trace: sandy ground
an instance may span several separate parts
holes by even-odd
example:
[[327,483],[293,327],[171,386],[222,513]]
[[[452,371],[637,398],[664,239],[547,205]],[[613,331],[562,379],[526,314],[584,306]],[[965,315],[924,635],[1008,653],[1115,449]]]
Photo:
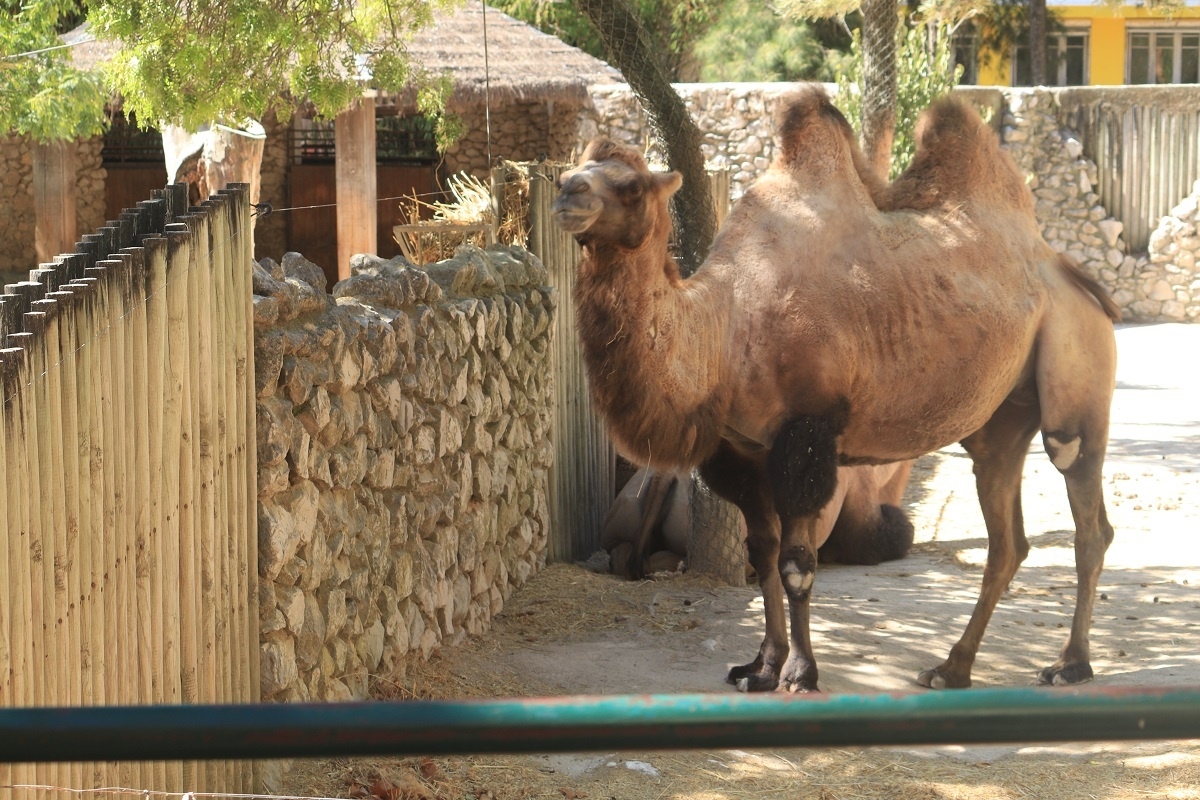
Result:
[[[295,772],[288,791],[304,794],[375,796],[385,800],[442,797],[690,798],[706,800],[746,797],[878,798],[1200,798],[1200,742],[1127,743],[812,750],[626,753],[444,759],[308,762]],[[1157,325],[1119,327],[1120,363],[1106,476],[1106,503],[1117,537],[1108,554],[1091,636],[1096,682],[1105,686],[1200,684],[1200,471],[1200,326]],[[728,667],[751,659],[762,637],[762,604],[756,588],[718,587],[688,576],[629,583],[561,564],[545,571],[514,596],[487,638],[443,650],[428,664],[413,663],[392,696],[486,696],[734,691],[722,681]],[[822,566],[812,604],[812,629],[824,692],[916,691],[916,672],[940,662],[963,629],[977,594],[987,544],[968,459],[957,445],[920,459],[905,502],[918,534],[909,558],[876,567]],[[1026,687],[1064,644],[1074,602],[1073,528],[1061,479],[1035,441],[1024,479],[1025,521],[1033,550],[996,611],[974,670],[975,687]]]

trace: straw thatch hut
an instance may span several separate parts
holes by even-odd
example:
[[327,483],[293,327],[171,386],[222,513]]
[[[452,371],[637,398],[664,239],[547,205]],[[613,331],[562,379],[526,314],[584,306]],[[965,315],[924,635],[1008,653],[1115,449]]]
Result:
[[[580,111],[589,103],[589,85],[620,81],[620,74],[606,64],[492,8],[472,4],[437,15],[433,25],[417,33],[404,47],[422,68],[433,75],[449,74],[455,87],[448,106],[465,125],[466,135],[443,155],[437,154],[431,126],[416,114],[413,92],[386,94],[368,90],[359,106],[333,120],[316,119],[302,108],[290,121],[267,119],[260,188],[261,198],[279,209],[306,206],[328,207],[272,214],[256,224],[256,253],[279,258],[286,250],[298,250],[325,268],[332,282],[348,265],[348,253],[372,251],[388,257],[399,252],[390,234],[401,213],[399,195],[436,194],[447,176],[465,170],[483,178],[494,160],[568,159],[572,154]],[[63,149],[57,172],[79,209],[59,238],[70,244],[78,231],[93,229],[167,181],[160,136],[136,129],[118,113],[103,140],[85,141]],[[13,255],[0,269],[25,270],[36,265],[33,221],[51,214],[38,215],[32,188],[36,183],[31,142],[9,142],[0,137],[0,148],[10,171],[20,172],[16,194],[30,198],[0,218],[0,252]],[[86,24],[65,35],[77,67],[92,68],[112,57],[116,44],[92,40]],[[61,249],[47,243],[47,253]]]
[[[579,113],[589,101],[589,85],[620,82],[620,74],[606,64],[492,8],[474,4],[439,14],[432,25],[418,32],[405,48],[416,63],[433,75],[449,74],[455,86],[447,107],[464,123],[466,134],[439,158],[430,127],[416,114],[414,93],[367,93],[358,129],[374,107],[377,220],[374,251],[387,257],[399,251],[390,234],[402,211],[397,196],[412,194],[435,194],[447,176],[464,171],[484,179],[495,160],[569,159],[576,143]],[[333,169],[339,155],[333,147],[332,123],[300,114],[287,125],[269,131],[262,176],[263,196],[285,198],[287,207],[325,205],[339,196]],[[276,257],[286,249],[299,250],[327,268],[337,261],[345,271],[348,251],[362,252],[370,234],[358,229],[359,245],[344,242],[349,233],[336,223],[333,209],[315,209],[264,220],[255,237],[259,252]],[[340,117],[336,124],[351,128],[353,113]],[[331,232],[337,227],[340,254],[335,254]]]

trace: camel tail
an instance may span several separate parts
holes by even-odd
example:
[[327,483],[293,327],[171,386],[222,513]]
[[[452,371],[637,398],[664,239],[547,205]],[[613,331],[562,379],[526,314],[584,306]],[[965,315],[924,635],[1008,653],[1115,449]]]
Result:
[[908,554],[914,539],[914,528],[906,513],[897,506],[885,503],[879,505],[880,516],[868,527],[836,525],[830,536],[819,550],[819,558],[824,561],[848,564],[871,565],[902,558]]
[[1071,259],[1064,255],[1059,255],[1059,265],[1075,285],[1091,294],[1095,298],[1109,318],[1114,322],[1121,321],[1122,316],[1119,308],[1100,284],[1085,274]]

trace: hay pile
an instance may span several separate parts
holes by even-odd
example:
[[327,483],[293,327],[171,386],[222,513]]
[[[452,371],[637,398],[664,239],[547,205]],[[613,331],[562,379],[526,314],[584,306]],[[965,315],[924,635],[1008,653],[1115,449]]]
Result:
[[493,243],[526,246],[528,237],[529,174],[526,165],[505,161],[496,172],[496,188],[503,195],[497,199],[493,195],[493,190],[477,177],[464,172],[452,176],[447,180],[448,200],[430,202],[415,196],[407,199],[401,205],[402,216],[408,222],[396,228],[394,236],[406,258],[415,265],[433,263],[452,257],[459,246],[470,244],[483,248]]

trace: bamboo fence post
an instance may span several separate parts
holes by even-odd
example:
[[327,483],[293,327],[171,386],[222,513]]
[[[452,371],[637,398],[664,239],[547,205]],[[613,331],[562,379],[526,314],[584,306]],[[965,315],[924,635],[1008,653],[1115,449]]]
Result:
[[[30,491],[43,486],[35,502],[31,497],[29,528],[29,566],[31,577],[33,660],[32,664],[36,693],[35,706],[53,705],[57,697],[56,642],[53,620],[54,602],[53,547],[49,521],[52,517],[48,470],[42,463],[48,460],[49,432],[45,421],[48,399],[44,337],[46,322],[44,312],[25,312],[23,323],[29,365],[25,427],[28,440]],[[39,765],[35,769],[37,784],[57,782],[58,774],[56,765]],[[43,797],[44,793],[39,791],[36,796]]]
[[[12,651],[12,607],[14,603],[14,583],[9,566],[10,560],[7,541],[13,539],[17,529],[9,523],[9,496],[6,488],[0,491],[0,522],[5,525],[6,541],[0,548],[0,586],[6,594],[0,598],[0,707],[13,707],[23,705],[14,695],[14,661]],[[4,402],[0,410],[0,486],[9,487],[11,479],[9,475],[6,435],[10,423],[7,419],[8,400],[11,396],[8,391],[7,375],[12,365],[6,358],[4,354],[0,353],[0,401]],[[0,766],[0,800],[12,800],[12,789],[8,788],[14,783],[15,766],[5,763]],[[20,469],[20,464],[14,464],[15,469]]]
[[[11,641],[14,645],[10,652],[14,704],[29,706],[37,704],[33,642],[34,620],[32,602],[29,489],[28,414],[25,407],[29,401],[29,355],[24,346],[16,346],[27,333],[7,337],[9,346],[0,352],[3,358],[5,463],[11,466],[5,487],[8,499],[7,510],[8,532],[7,550],[12,580],[8,587],[8,597],[11,604]],[[27,784],[37,781],[37,770],[30,764],[13,765],[11,777],[14,782]]]
[[[168,250],[168,239],[155,237],[142,240],[147,253],[147,360],[149,400],[149,447],[151,530],[151,557],[155,567],[151,576],[154,639],[159,648],[153,663],[157,674],[155,701],[168,704],[180,704],[178,625],[178,585],[167,577],[178,574],[178,549],[177,530],[173,531],[169,521],[177,518],[177,510],[171,507],[165,456],[173,449],[166,445],[166,441],[178,441],[178,432],[173,440],[167,439],[169,420],[167,389],[169,371],[166,285]],[[183,789],[181,762],[167,762],[164,766],[164,788],[171,792]],[[176,452],[174,473],[177,481],[178,461]],[[178,489],[176,485],[173,497],[177,503]]]
[[[200,455],[200,374],[199,363],[200,333],[199,329],[200,307],[198,296],[208,250],[208,226],[206,217],[199,213],[189,213],[186,219],[191,238],[185,297],[187,312],[186,337],[187,379],[185,391],[187,402],[184,413],[186,452],[181,459],[181,465],[187,473],[188,482],[181,485],[186,493],[185,519],[190,531],[191,562],[188,566],[194,600],[194,616],[191,623],[195,649],[195,659],[193,663],[193,702],[211,702],[207,687],[208,640],[204,623],[206,604],[204,595],[202,566],[204,545],[201,502],[201,485],[204,479]],[[202,791],[214,789],[207,767],[202,763],[196,763],[195,785]]]
[[[230,446],[231,441],[229,392],[231,363],[227,356],[228,332],[227,275],[234,256],[235,246],[231,214],[232,208],[229,195],[219,194],[212,198],[215,219],[211,298],[213,303],[214,347],[215,475],[216,549],[221,602],[218,607],[219,689],[222,702],[235,702],[238,695],[239,671],[235,664],[243,660],[234,644],[241,641],[237,607],[234,542],[236,530],[231,524],[231,493],[234,474]],[[232,760],[224,763],[226,790],[240,792],[240,770]]]
[[[118,491],[116,466],[118,449],[113,391],[114,381],[112,277],[109,266],[115,262],[100,262],[85,269],[85,278],[94,281],[92,310],[96,332],[93,341],[92,374],[91,378],[93,414],[97,423],[93,433],[91,471],[96,500],[92,518],[98,521],[100,533],[95,554],[101,565],[102,626],[105,634],[103,642],[104,677],[103,686],[105,705],[118,705],[124,700],[121,691],[121,670],[126,667],[123,658],[122,632],[125,622],[122,605],[122,583],[119,579],[120,552],[116,534],[117,518],[116,495]],[[120,783],[121,768],[114,762],[106,762],[104,769],[107,786]]]
[[[55,363],[51,372],[51,390],[58,402],[50,408],[55,424],[54,448],[55,496],[58,500],[56,522],[60,527],[56,532],[56,575],[61,575],[62,587],[56,585],[56,596],[60,596],[65,621],[63,626],[67,644],[67,695],[59,701],[75,707],[85,704],[85,692],[90,699],[91,676],[88,637],[90,626],[84,626],[84,603],[81,573],[84,563],[80,551],[79,530],[78,397],[75,363],[76,319],[75,295],[69,291],[47,292],[47,301],[56,303],[56,312],[50,328],[49,352]],[[81,786],[85,773],[90,774],[91,767],[73,762],[69,767],[73,787]]]
[[[130,257],[126,254],[114,254],[114,258],[97,263],[107,268],[110,343],[109,354],[111,374],[112,437],[108,439],[114,459],[113,482],[109,488],[114,505],[114,524],[108,531],[114,542],[116,562],[113,566],[118,598],[116,618],[119,678],[116,682],[117,704],[137,704],[139,700],[137,615],[138,609],[135,540],[136,511],[134,477],[136,451],[130,383],[132,364],[128,313],[130,306]],[[121,761],[118,766],[118,781],[122,786],[141,785],[142,765]]]
[[[258,584],[256,416],[253,309],[251,282],[253,247],[249,186],[238,183],[237,219],[240,232],[241,256],[233,268],[234,294],[231,304],[236,313],[234,334],[237,390],[236,394],[239,465],[241,549],[239,564],[243,578],[239,586],[245,606],[246,628],[244,632],[248,671],[245,701],[253,703],[261,701],[260,678],[260,650]],[[259,791],[259,762],[245,762],[249,792]]]
[[[177,223],[167,225],[167,358],[170,371],[166,426],[167,447],[163,449],[163,469],[167,476],[168,510],[175,509],[168,542],[175,548],[178,582],[173,594],[174,610],[179,627],[180,703],[197,704],[197,665],[199,661],[198,611],[197,602],[199,592],[196,569],[196,533],[193,480],[194,471],[190,364],[193,353],[190,340],[191,319],[188,313],[188,288],[195,245],[189,224]],[[189,790],[203,788],[198,779],[201,771],[197,762],[184,762],[184,787]]]
[[[85,621],[90,632],[89,649],[91,684],[89,697],[85,685],[85,704],[105,705],[106,648],[103,579],[105,569],[103,557],[103,488],[100,462],[101,446],[97,370],[99,325],[96,314],[97,282],[95,278],[79,277],[68,286],[77,296],[77,411],[79,424],[80,556],[86,578],[84,585],[86,600]],[[108,786],[106,764],[94,764],[92,768],[92,786]]]

